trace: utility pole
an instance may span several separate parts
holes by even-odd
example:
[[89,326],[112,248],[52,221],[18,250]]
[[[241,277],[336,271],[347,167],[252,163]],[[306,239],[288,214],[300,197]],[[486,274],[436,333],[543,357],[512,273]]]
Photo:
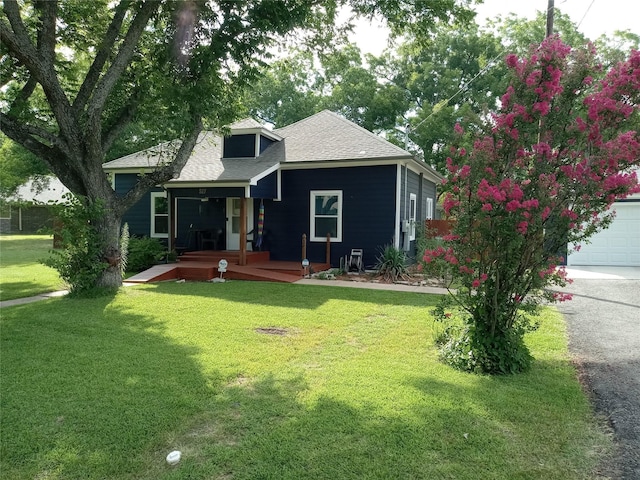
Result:
[[554,15],[554,0],[548,0],[548,5],[546,15],[546,37],[550,37],[553,33]]

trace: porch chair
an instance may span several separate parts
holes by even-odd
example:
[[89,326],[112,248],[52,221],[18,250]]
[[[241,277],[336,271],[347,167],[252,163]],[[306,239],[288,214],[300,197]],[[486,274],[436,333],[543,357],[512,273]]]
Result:
[[264,250],[267,233],[267,230],[263,230],[262,240],[260,244],[258,244],[258,235],[256,229],[253,229],[247,233],[247,244],[251,247],[251,251],[262,251]]
[[174,247],[176,252],[179,256],[183,254],[188,250],[191,248],[191,244],[193,235],[193,224],[190,224],[188,231],[186,236],[185,243],[180,245],[177,245]]
[[201,246],[202,250],[207,250],[206,246],[211,246],[213,250],[219,250],[220,241],[222,234],[222,228],[217,228],[217,229],[206,231],[201,232]]

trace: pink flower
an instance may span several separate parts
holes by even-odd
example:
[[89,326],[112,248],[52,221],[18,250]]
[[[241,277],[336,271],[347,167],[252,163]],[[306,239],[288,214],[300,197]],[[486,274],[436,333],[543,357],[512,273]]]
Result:
[[481,281],[479,279],[475,279],[472,283],[472,287],[474,288],[478,288],[481,284]]
[[492,204],[488,203],[486,203],[482,205],[482,211],[488,212],[493,210]]
[[520,206],[520,202],[516,200],[510,200],[512,201],[508,202],[505,208],[507,212],[513,212],[517,210]]
[[507,66],[511,68],[515,68],[518,64],[518,57],[514,54],[509,54],[505,59]]
[[526,235],[528,228],[528,223],[527,221],[523,221],[519,223],[517,227],[518,232],[523,235]]

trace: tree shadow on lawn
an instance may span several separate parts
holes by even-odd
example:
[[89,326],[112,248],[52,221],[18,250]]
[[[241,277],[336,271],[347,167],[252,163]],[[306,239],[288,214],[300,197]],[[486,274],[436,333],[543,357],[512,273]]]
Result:
[[[141,313],[125,312],[111,306],[112,297],[103,297],[96,299],[68,299],[3,309],[1,325],[2,350],[1,401],[1,468],[4,478],[121,478],[123,473],[137,471],[147,460],[144,456],[184,421],[200,411],[213,390],[219,387],[220,379],[213,376],[203,377],[201,367],[192,358],[196,349],[177,344],[164,334],[164,324]],[[156,460],[164,463],[164,455]]]
[[[360,397],[348,402],[324,394],[312,400],[301,401],[310,391],[303,377],[284,378],[269,374],[256,381],[241,378],[230,384],[214,399],[210,415],[203,417],[176,440],[184,455],[181,464],[168,474],[161,467],[152,467],[141,479],[164,478],[310,479],[412,478],[417,479],[449,478],[464,479],[489,478],[556,479],[584,478],[585,469],[583,461],[593,445],[583,438],[572,438],[573,431],[562,430],[567,425],[585,420],[581,414],[576,414],[569,403],[545,412],[544,392],[549,388],[566,388],[566,375],[554,372],[555,368],[545,366],[546,373],[539,380],[528,378],[511,383],[516,377],[482,378],[465,386],[453,384],[427,376],[417,376],[396,388],[418,390],[417,399],[407,408],[381,412],[374,402]],[[539,429],[531,428],[532,416],[540,421]],[[536,431],[531,437],[521,437],[522,432]]]
[[192,282],[177,283],[173,282],[166,282],[135,287],[152,290],[157,293],[180,296],[191,296],[220,299],[239,303],[312,309],[316,309],[331,300],[340,300],[373,303],[381,305],[401,305],[423,307],[437,306],[441,296],[432,294],[353,288],[340,288],[333,286],[300,285],[268,282],[238,281],[232,281],[224,283]]
[[20,282],[3,281],[0,285],[0,301],[4,301],[34,296],[55,291],[65,289],[62,280],[58,286],[48,286],[36,282],[18,281]]

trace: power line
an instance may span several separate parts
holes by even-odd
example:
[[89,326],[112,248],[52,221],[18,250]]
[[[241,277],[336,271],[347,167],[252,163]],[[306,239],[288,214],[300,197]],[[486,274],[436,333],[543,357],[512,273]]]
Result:
[[595,0],[592,0],[590,4],[587,8],[585,12],[577,26],[578,29],[589,12],[592,6],[595,2]]

